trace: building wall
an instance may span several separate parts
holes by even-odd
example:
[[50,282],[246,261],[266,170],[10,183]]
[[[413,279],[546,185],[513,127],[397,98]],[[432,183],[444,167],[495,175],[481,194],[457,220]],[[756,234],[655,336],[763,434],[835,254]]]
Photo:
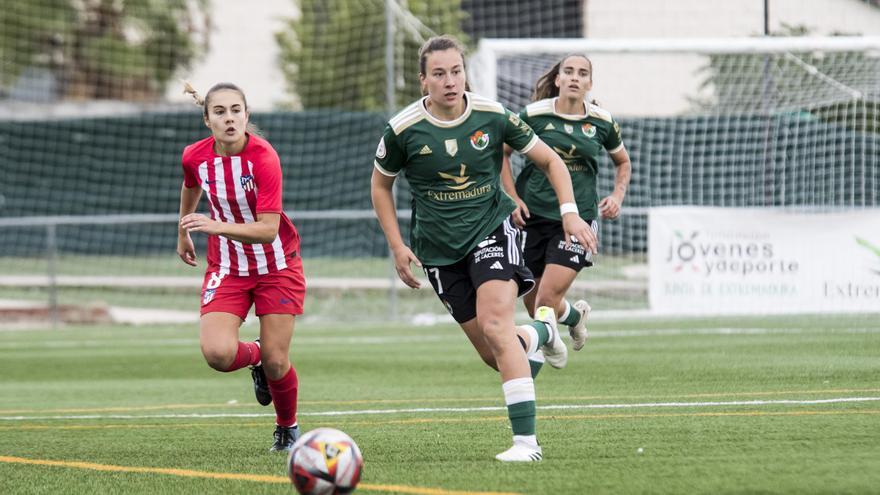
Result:
[[[661,2],[654,0],[585,0],[587,4],[586,13],[586,36],[592,38],[651,38],[752,36],[763,34],[764,17],[763,0],[670,0]],[[780,31],[783,24],[807,26],[816,35],[829,35],[840,32],[869,35],[880,35],[880,10],[860,0],[769,0],[770,32]]]
[[[211,0],[210,16],[212,27],[210,35],[210,50],[190,70],[180,74],[181,78],[189,80],[195,88],[203,93],[217,82],[226,81],[239,85],[245,92],[252,110],[269,110],[287,98],[284,94],[285,82],[277,62],[279,49],[274,37],[275,33],[282,29],[285,20],[300,15],[293,0]],[[186,101],[188,96],[183,95],[178,85],[171,85],[166,96],[172,101]]]
[[[705,38],[757,36],[763,33],[764,15],[763,0],[672,0],[661,2],[653,0],[587,0],[585,28],[586,36],[591,39],[657,38]],[[702,76],[699,70],[706,65],[706,58],[697,56],[670,56],[662,55],[640,56],[600,55],[591,56],[594,66],[594,96],[608,109],[617,115],[658,116],[681,114],[691,108],[690,97],[705,95],[706,89],[700,87]],[[812,35],[853,34],[880,35],[880,9],[859,0],[770,0],[769,16],[771,33],[782,31],[783,25],[808,27]]]
[[[230,81],[240,85],[246,91],[252,110],[269,110],[286,99],[284,78],[277,66],[278,48],[273,35],[283,27],[283,19],[299,16],[294,0],[213,0],[210,11],[213,28],[211,32],[209,53],[180,77],[190,80],[198,90],[205,91],[217,81]],[[588,38],[633,38],[732,37],[758,35],[763,31],[763,0],[585,0],[584,32]],[[681,112],[689,106],[685,96],[697,92],[698,79],[693,75],[704,63],[696,57],[667,60],[656,57],[629,57],[597,56],[593,58],[596,77],[594,84],[594,95],[612,111],[624,115],[666,115]],[[840,32],[880,35],[880,9],[859,0],[770,0],[771,30],[780,30],[783,24],[808,26],[817,34],[824,35]],[[171,85],[167,95],[170,101],[187,101],[177,85]],[[645,84],[646,78],[657,84]]]

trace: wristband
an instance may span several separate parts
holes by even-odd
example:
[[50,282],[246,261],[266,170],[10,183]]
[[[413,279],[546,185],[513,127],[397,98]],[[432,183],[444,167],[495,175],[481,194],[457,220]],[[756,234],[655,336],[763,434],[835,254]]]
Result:
[[568,213],[573,213],[578,214],[579,212],[578,208],[576,204],[572,202],[568,202],[560,205],[560,215],[564,215]]

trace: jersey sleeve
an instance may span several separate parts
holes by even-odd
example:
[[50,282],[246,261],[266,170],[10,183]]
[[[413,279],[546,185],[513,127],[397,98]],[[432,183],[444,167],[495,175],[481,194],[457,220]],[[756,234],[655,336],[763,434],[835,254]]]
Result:
[[406,156],[402,147],[400,146],[398,138],[390,124],[386,125],[376,150],[374,165],[377,170],[384,175],[392,177],[397,176],[405,164],[406,160]]
[[521,153],[528,153],[538,141],[538,137],[527,123],[516,114],[505,109],[504,136],[504,142]]
[[611,130],[605,138],[603,145],[606,150],[611,153],[617,152],[623,148],[623,144],[622,140],[620,127],[617,121],[612,121]]
[[181,160],[184,178],[184,187],[189,189],[199,186],[198,178],[196,176],[195,167],[191,167],[191,161],[189,157],[190,153],[190,146],[184,149]]
[[282,175],[281,171],[280,160],[275,150],[269,149],[263,155],[260,161],[260,166],[254,169],[254,181],[257,187],[256,213],[282,213]]

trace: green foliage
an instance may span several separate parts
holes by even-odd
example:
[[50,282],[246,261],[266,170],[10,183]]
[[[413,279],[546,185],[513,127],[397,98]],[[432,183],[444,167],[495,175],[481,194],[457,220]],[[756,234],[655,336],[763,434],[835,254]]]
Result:
[[[301,14],[300,18],[288,21],[284,30],[275,35],[281,50],[281,67],[287,82],[290,96],[304,108],[331,108],[386,111],[386,16],[384,0],[300,0],[298,4]],[[395,15],[395,80],[396,108],[406,104],[419,96],[417,53],[421,43],[431,34],[409,19]],[[405,3],[405,8],[428,29],[438,34],[447,33],[466,41],[460,26],[463,17],[459,0],[412,0]]]
[[75,26],[77,13],[70,0],[45,0],[38,2],[27,2],[17,1],[5,2],[0,11],[0,88],[4,88],[13,82],[24,69],[29,66],[48,67],[59,54],[57,47],[64,40],[70,38]]
[[205,8],[208,0],[126,0],[122,1],[106,0],[79,1],[71,0],[43,0],[39,2],[10,2],[9,8],[0,9],[0,57],[4,61],[0,67],[0,87],[9,88],[28,67],[47,69],[63,84],[63,96],[80,99],[101,98],[144,100],[154,99],[163,93],[175,70],[189,64],[200,48],[192,36],[197,31],[191,8]]

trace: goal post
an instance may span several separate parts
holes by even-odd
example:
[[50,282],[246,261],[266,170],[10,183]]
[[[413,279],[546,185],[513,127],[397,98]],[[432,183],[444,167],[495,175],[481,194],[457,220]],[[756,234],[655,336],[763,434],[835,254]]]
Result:
[[[479,41],[476,49],[469,58],[469,80],[475,92],[492,99],[502,99],[504,94],[499,94],[499,65],[506,59],[514,59],[518,57],[540,58],[551,63],[562,56],[571,53],[581,53],[602,58],[606,56],[630,56],[637,60],[639,56],[658,55],[683,57],[737,55],[790,57],[794,54],[830,54],[860,53],[876,59],[880,56],[880,36],[840,36],[836,37],[780,37],[652,39],[575,39],[571,38],[535,39],[485,38]],[[801,66],[805,73],[829,85],[840,87],[835,80],[807,63]],[[858,92],[852,92],[852,97],[862,97]]]

